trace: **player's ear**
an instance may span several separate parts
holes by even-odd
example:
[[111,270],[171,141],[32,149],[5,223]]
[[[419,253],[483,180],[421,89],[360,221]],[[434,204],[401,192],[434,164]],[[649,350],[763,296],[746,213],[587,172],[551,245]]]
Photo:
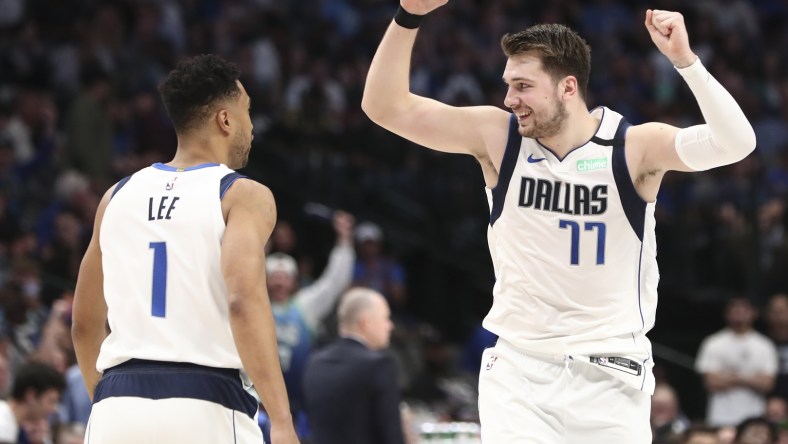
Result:
[[561,91],[562,95],[566,98],[577,95],[578,93],[578,83],[576,77],[571,75],[565,77],[560,84]]
[[230,125],[230,119],[228,111],[225,109],[220,109],[215,115],[215,120],[220,130],[221,131],[226,134],[231,134]]

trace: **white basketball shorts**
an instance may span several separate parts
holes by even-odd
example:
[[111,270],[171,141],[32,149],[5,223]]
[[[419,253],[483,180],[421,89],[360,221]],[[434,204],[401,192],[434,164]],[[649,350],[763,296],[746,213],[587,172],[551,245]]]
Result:
[[197,444],[230,443],[263,443],[262,433],[256,421],[257,400],[245,391],[237,370],[205,367],[192,364],[132,360],[105,371],[96,389],[94,403],[87,427],[85,439],[85,444],[193,443]]
[[635,444],[651,444],[650,411],[651,398],[649,394],[632,387],[603,371],[596,364],[559,355],[545,355],[522,352],[500,338],[495,347],[489,348],[483,353],[479,381],[479,404],[482,444],[562,444],[624,442]]

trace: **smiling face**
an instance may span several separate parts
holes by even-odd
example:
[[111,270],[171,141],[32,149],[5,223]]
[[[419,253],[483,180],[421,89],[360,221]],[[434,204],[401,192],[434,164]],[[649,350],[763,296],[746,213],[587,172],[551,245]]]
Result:
[[564,79],[558,81],[548,74],[543,68],[541,59],[534,53],[527,53],[509,58],[504,71],[503,80],[508,86],[507,92],[504,103],[517,117],[519,125],[518,131],[521,136],[532,138],[547,138],[557,135],[564,128],[568,115],[562,96]]

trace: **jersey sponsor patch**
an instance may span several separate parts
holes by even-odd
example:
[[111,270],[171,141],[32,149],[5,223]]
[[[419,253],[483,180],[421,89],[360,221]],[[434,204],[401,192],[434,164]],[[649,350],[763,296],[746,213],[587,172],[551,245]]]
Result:
[[600,158],[588,159],[577,160],[577,172],[586,172],[595,170],[604,169],[608,167],[608,158],[604,157]]
[[642,365],[631,359],[620,357],[604,357],[590,356],[590,362],[595,363],[601,366],[610,368],[628,373],[636,376],[640,376],[642,372]]

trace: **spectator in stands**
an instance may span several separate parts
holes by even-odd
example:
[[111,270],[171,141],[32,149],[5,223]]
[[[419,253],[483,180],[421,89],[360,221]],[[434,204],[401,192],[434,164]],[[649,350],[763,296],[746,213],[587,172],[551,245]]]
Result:
[[778,370],[772,394],[788,400],[788,294],[779,293],[771,296],[768,302],[766,314],[767,328],[767,334],[776,346],[778,358]]
[[362,222],[356,228],[355,234],[358,256],[355,266],[352,285],[368,287],[376,290],[386,297],[396,316],[397,312],[403,310],[407,299],[405,274],[402,266],[393,258],[383,253],[383,232],[379,226],[371,222]]
[[7,399],[11,388],[12,378],[12,374],[9,361],[6,355],[8,345],[7,338],[3,337],[0,341],[0,363],[0,399]]
[[67,139],[66,150],[68,164],[87,175],[97,182],[98,188],[106,188],[112,176],[113,149],[112,145],[112,128],[110,118],[107,112],[107,103],[110,93],[110,76],[96,63],[86,63],[82,68],[82,90],[72,103],[66,115],[65,126]]
[[665,383],[658,383],[652,396],[651,408],[651,415],[652,435],[654,440],[661,439],[669,436],[680,435],[689,428],[690,424],[689,420],[681,411],[678,398],[673,387]]
[[718,437],[718,431],[714,428],[701,424],[693,424],[685,431],[683,444],[722,444]]
[[703,377],[709,396],[707,415],[708,424],[714,426],[735,426],[745,419],[763,415],[766,407],[766,395],[773,388],[777,369],[777,354],[773,342],[753,329],[753,323],[758,313],[748,299],[736,296],[728,301],[725,311],[727,327],[705,339],[701,345],[696,362],[696,369]]
[[778,436],[776,426],[765,418],[761,417],[747,418],[736,427],[736,444],[774,444]]
[[294,420],[303,435],[307,432],[303,425],[303,401],[301,382],[305,365],[312,347],[313,339],[321,321],[330,313],[341,293],[349,286],[352,276],[352,268],[355,257],[352,242],[354,220],[350,214],[339,211],[333,216],[333,226],[336,233],[336,244],[331,252],[325,269],[320,277],[312,284],[306,287],[298,288],[298,269],[295,260],[290,256],[280,253],[271,254],[266,259],[267,289],[272,302],[272,308],[275,320],[279,354]]
[[59,398],[64,386],[63,376],[50,366],[36,362],[28,362],[20,367],[16,373],[10,399],[6,401],[0,401],[0,443],[30,443],[23,424],[29,424],[33,429],[41,425],[36,423],[45,420],[56,411]]

